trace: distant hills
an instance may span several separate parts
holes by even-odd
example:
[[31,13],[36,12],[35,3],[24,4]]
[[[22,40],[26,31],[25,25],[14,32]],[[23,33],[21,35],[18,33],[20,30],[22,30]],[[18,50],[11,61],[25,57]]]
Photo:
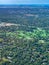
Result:
[[28,5],[26,4],[27,5],[23,5],[19,4],[21,5],[0,5],[0,8],[18,8],[19,7],[23,8],[26,7],[24,8],[33,7],[49,7],[49,5],[48,4],[44,5],[46,4],[32,4]]

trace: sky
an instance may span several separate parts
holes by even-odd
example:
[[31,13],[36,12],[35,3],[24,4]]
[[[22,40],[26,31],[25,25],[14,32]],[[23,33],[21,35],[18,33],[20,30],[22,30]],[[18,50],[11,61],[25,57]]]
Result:
[[0,4],[49,4],[49,0],[0,0]]

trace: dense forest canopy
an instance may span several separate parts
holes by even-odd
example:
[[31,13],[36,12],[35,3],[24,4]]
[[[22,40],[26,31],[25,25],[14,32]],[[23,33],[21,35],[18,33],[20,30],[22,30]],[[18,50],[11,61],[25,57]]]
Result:
[[6,8],[1,8],[0,6],[0,65],[49,65],[49,7],[43,7],[45,6],[39,7],[41,6],[37,7],[39,6],[26,6],[28,7],[24,6],[16,6],[18,7],[8,8],[10,7]]

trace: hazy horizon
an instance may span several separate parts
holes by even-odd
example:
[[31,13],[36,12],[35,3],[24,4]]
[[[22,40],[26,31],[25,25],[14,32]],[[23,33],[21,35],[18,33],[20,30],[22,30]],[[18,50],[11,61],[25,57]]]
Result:
[[0,4],[1,5],[49,5],[49,4]]
[[47,0],[0,0],[0,5],[4,5],[2,4],[7,5],[12,5],[17,4],[15,5],[23,4],[21,5],[26,4],[24,5],[28,4],[26,5],[31,4],[49,4],[49,1]]

